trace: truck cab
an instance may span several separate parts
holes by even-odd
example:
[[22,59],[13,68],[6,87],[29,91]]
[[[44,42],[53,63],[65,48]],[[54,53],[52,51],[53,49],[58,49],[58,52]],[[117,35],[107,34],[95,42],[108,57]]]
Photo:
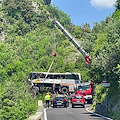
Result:
[[77,88],[75,92],[76,94],[80,94],[84,96],[85,100],[88,102],[86,103],[92,103],[94,92],[94,87],[93,82],[84,82],[86,83],[81,83],[77,85]]

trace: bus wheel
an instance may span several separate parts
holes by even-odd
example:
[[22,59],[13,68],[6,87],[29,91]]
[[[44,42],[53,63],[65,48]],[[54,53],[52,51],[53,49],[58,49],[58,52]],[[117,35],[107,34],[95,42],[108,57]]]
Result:
[[61,90],[62,93],[67,93],[68,92],[68,88],[66,87],[62,87]]

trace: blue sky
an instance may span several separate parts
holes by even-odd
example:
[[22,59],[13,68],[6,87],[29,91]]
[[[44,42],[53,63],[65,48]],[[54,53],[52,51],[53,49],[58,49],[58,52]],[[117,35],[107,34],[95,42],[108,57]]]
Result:
[[93,23],[93,22],[97,22],[100,23],[100,21],[105,20],[106,17],[111,15],[115,10],[115,9],[114,5],[116,0],[52,0],[52,5],[58,6],[58,8],[67,14],[70,15],[71,20],[74,25],[78,25],[82,26],[81,25],[86,23],[86,22],[90,24],[90,25],[92,29]]

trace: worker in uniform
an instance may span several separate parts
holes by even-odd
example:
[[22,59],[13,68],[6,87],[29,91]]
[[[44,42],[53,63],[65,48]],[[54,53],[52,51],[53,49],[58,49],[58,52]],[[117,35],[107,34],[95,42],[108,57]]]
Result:
[[50,96],[48,92],[45,97],[46,105],[46,107],[50,108],[49,107]]

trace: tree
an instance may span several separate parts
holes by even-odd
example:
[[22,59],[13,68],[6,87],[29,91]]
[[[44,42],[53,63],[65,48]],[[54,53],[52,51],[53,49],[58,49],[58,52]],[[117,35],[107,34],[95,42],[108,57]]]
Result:
[[27,85],[21,82],[20,83],[14,82],[8,81],[10,82],[6,82],[5,86],[5,90],[4,88],[1,96],[0,94],[0,111],[1,109],[0,114],[1,112],[0,117],[2,119],[6,119],[13,120],[17,119],[18,120],[22,120],[26,118],[27,113],[31,114],[31,113],[35,112],[36,108],[37,108],[36,103],[29,93],[29,91],[27,87],[28,87]]
[[115,5],[116,9],[116,10],[120,10],[120,0],[117,0]]

